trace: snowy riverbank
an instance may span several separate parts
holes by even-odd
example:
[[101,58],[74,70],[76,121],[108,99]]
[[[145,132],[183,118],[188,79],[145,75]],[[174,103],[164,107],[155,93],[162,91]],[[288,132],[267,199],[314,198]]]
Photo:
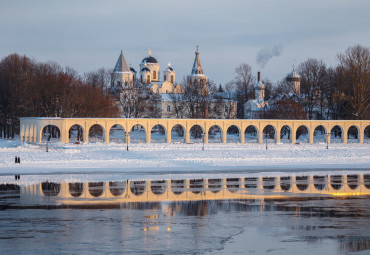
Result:
[[[246,172],[267,171],[288,171],[300,169],[356,169],[361,170],[370,168],[370,144],[330,144],[327,150],[325,144],[269,144],[266,151],[266,144],[206,144],[203,152],[201,144],[129,144],[129,151],[126,150],[126,144],[109,143],[81,144],[82,145],[54,143],[49,145],[49,152],[45,152],[45,145],[23,144],[17,140],[6,140],[0,139],[0,175],[22,174],[89,173],[118,173],[153,174],[210,173],[248,171]],[[14,163],[15,156],[20,156],[21,164]]]

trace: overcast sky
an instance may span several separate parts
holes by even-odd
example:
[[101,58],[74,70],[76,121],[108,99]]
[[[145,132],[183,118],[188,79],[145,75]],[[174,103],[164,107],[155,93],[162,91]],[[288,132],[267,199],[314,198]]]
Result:
[[228,1],[204,0],[189,0],[125,1],[65,0],[61,1],[39,0],[0,0],[0,59],[12,53],[24,54],[39,61],[55,61],[64,66],[70,66],[82,74],[102,67],[113,68],[122,49],[126,59],[137,70],[142,59],[148,55],[148,49],[152,49],[152,55],[160,62],[162,72],[169,61],[176,72],[176,80],[180,82],[184,76],[190,73],[194,59],[195,46],[199,45],[200,57],[205,74],[213,81],[224,84],[233,78],[235,67],[242,63],[251,65],[254,73],[261,71],[263,77],[275,81],[282,79],[292,68],[293,64],[297,65],[310,57],[321,59],[329,66],[337,65],[337,52],[343,52],[347,47],[359,44],[370,47],[370,0],[364,0],[264,0],[253,1],[245,0]]

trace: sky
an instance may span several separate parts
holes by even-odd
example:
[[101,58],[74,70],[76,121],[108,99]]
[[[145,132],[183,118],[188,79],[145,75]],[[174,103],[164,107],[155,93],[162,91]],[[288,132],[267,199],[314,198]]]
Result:
[[189,0],[177,1],[173,0],[141,1],[109,0],[104,1],[92,0],[65,0],[61,1],[39,0],[0,0],[0,59],[12,53],[24,54],[38,61],[54,61],[62,65],[71,67],[81,74],[103,67],[113,69],[122,49],[128,63],[138,71],[140,62],[148,55],[148,49],[152,50],[152,56],[157,59],[163,72],[169,61],[176,72],[176,79],[179,83],[186,75],[190,74],[194,59],[196,46],[199,46],[200,58],[205,74],[217,84],[224,84],[233,79],[235,75],[235,68],[242,63],[250,64],[255,75],[260,70],[262,78],[267,78],[275,82],[284,78],[293,68],[309,58],[321,59],[329,66],[335,66],[337,62],[337,54],[345,51],[348,47],[360,44],[366,47],[370,47],[370,0],[364,0],[261,0],[257,1],[245,0]]

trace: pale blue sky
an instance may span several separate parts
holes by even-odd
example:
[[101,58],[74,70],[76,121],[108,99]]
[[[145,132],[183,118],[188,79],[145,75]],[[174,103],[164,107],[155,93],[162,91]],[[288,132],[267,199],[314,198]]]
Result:
[[[160,62],[162,72],[170,60],[176,72],[176,79],[180,82],[184,76],[190,73],[194,58],[195,45],[199,45],[200,56],[204,71],[209,78],[217,83],[226,83],[234,77],[234,68],[243,62],[251,65],[254,73],[261,71],[263,76],[275,81],[282,79],[292,68],[293,64],[298,64],[310,57],[322,59],[329,65],[335,65],[337,61],[337,53],[342,52],[348,47],[357,44],[370,47],[370,0],[312,0],[308,1],[292,0],[267,0],[251,1],[247,0],[227,1],[206,0],[190,1],[161,0],[153,1],[142,0],[136,1],[102,1],[88,0],[80,1],[70,0],[56,1],[2,0],[0,4],[0,59],[12,53],[24,54],[41,61],[51,60],[75,69],[80,73],[95,70],[101,67],[113,68],[122,48],[127,61],[137,70],[142,59],[147,56],[147,50],[151,47],[152,55]],[[272,57],[263,68],[256,60],[258,52],[268,52],[272,49],[279,49],[279,56]]]

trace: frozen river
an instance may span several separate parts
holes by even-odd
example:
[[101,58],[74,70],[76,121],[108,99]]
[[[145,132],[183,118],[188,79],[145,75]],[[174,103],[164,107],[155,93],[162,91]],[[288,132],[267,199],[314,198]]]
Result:
[[208,201],[122,204],[107,206],[42,206],[2,205],[0,212],[0,245],[2,254],[146,254],[307,254],[369,254],[370,246],[370,230],[369,226],[370,208],[370,198],[359,199],[325,199],[274,201]]
[[[2,254],[212,254],[370,254],[370,195],[370,175],[368,170],[358,171],[331,171],[315,172],[315,176],[304,178],[303,172],[292,174],[288,172],[279,174],[273,173],[245,173],[246,178],[219,178],[215,175],[207,175],[208,179],[191,179],[183,181],[182,191],[179,180],[187,174],[171,176],[178,181],[174,187],[173,180],[161,181],[147,180],[145,188],[140,188],[141,181],[103,182],[82,184],[74,183],[69,189],[74,195],[70,196],[63,190],[64,184],[46,182],[42,184],[0,185],[0,245]],[[41,189],[45,195],[43,199],[38,199],[37,189]],[[143,198],[141,202],[123,202],[121,200],[134,201],[136,196],[139,199]],[[83,191],[79,193],[78,189],[88,188],[91,195]],[[53,199],[58,197],[57,193],[62,194],[58,201]],[[87,174],[73,179],[86,178]],[[102,178],[102,174],[91,179]],[[21,194],[26,190],[28,197]],[[106,194],[110,189],[111,197]],[[44,179],[52,177],[43,175]]]

